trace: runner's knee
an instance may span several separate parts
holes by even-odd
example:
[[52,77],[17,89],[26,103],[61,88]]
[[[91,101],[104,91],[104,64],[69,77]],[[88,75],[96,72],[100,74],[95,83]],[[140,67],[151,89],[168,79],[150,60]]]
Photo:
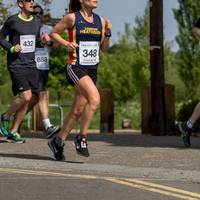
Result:
[[80,117],[83,112],[85,107],[81,106],[82,107],[78,107],[74,109],[73,114],[74,116],[79,117]]
[[24,103],[25,104],[31,103],[30,102],[32,98],[32,95],[30,94],[26,94],[28,95],[23,95],[21,98]]
[[97,110],[99,108],[100,104],[100,98],[98,97],[92,97],[89,102],[92,109],[93,110]]

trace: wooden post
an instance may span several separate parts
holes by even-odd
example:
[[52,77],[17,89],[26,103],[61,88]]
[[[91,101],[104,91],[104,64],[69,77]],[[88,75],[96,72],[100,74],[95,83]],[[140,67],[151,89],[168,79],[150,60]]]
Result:
[[38,104],[36,104],[32,110],[32,127],[34,131],[43,131],[44,129],[42,122],[42,119]]
[[104,89],[100,92],[101,98],[101,102],[100,115],[101,113],[100,120],[100,132],[103,133],[114,133],[114,103],[112,90],[108,88],[105,89]]
[[150,54],[151,76],[151,106],[152,110],[151,121],[151,134],[154,135],[165,135],[166,133],[166,121],[165,98],[164,75],[164,64],[163,59],[164,55],[163,50],[163,0],[150,0]]
[[166,132],[168,135],[172,135],[176,134],[175,121],[175,89],[174,85],[169,84],[165,84],[165,100],[166,116]]
[[142,91],[141,96],[141,118],[142,116],[141,122],[142,134],[150,134],[151,132],[151,112],[152,114],[151,107],[151,91],[149,86],[145,86]]
[[[175,134],[175,90],[174,86],[169,84],[165,84],[165,99],[166,117],[166,134],[170,135]],[[151,88],[148,86],[147,86],[143,88],[141,96],[142,112],[142,134],[150,134],[152,129],[152,123],[151,125],[152,117],[152,112],[151,93]]]
[[35,107],[33,107],[32,112],[32,130],[35,131],[36,131],[36,112]]
[[[44,127],[42,121],[42,117],[40,112],[39,105],[37,104],[33,107],[32,112],[32,129],[35,131],[43,131],[44,129]],[[47,93],[48,98],[47,100],[49,105],[49,94],[47,90]]]

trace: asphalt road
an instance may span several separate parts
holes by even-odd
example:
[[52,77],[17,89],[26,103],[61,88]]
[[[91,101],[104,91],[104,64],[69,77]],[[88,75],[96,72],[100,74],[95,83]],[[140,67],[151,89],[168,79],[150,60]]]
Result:
[[192,137],[192,148],[188,149],[183,148],[180,138],[176,136],[167,136],[163,137],[142,135],[130,133],[120,133],[112,135],[89,134],[89,148],[91,155],[88,159],[77,155],[72,144],[74,134],[66,142],[65,151],[66,161],[62,162],[54,161],[47,146],[47,141],[42,134],[37,134],[25,135],[27,139],[25,144],[14,144],[6,143],[4,138],[0,138],[0,200],[51,200],[72,199],[95,200],[116,200],[120,199],[130,200],[134,199],[139,200],[143,200],[150,199],[155,200],[188,199],[193,200],[200,199],[200,137]]

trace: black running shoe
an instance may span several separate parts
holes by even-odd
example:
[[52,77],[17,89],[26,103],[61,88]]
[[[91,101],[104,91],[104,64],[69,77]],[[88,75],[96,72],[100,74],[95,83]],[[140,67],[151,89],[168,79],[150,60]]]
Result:
[[180,132],[182,133],[181,136],[184,146],[189,148],[191,146],[190,137],[192,133],[192,129],[190,128],[188,128],[187,123],[188,122],[180,122],[178,127]]
[[50,128],[49,126],[45,132],[46,132],[46,137],[49,138],[53,137],[54,135],[60,131],[60,127],[58,126],[50,126]]
[[79,134],[75,137],[74,142],[77,153],[83,156],[88,157],[89,157],[89,152],[87,146],[88,146],[87,142],[86,137],[80,134]]
[[64,142],[61,146],[56,143],[56,137],[54,137],[54,138],[49,141],[48,140],[48,145],[50,149],[53,153],[56,160],[59,161],[64,161],[65,159],[65,157],[63,153],[64,149]]

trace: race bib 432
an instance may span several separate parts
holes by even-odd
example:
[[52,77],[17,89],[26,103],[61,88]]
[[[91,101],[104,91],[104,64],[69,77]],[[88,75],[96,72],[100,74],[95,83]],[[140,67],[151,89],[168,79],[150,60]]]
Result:
[[30,53],[35,51],[35,42],[36,38],[35,35],[21,35],[20,38],[20,45],[22,49],[21,53]]

